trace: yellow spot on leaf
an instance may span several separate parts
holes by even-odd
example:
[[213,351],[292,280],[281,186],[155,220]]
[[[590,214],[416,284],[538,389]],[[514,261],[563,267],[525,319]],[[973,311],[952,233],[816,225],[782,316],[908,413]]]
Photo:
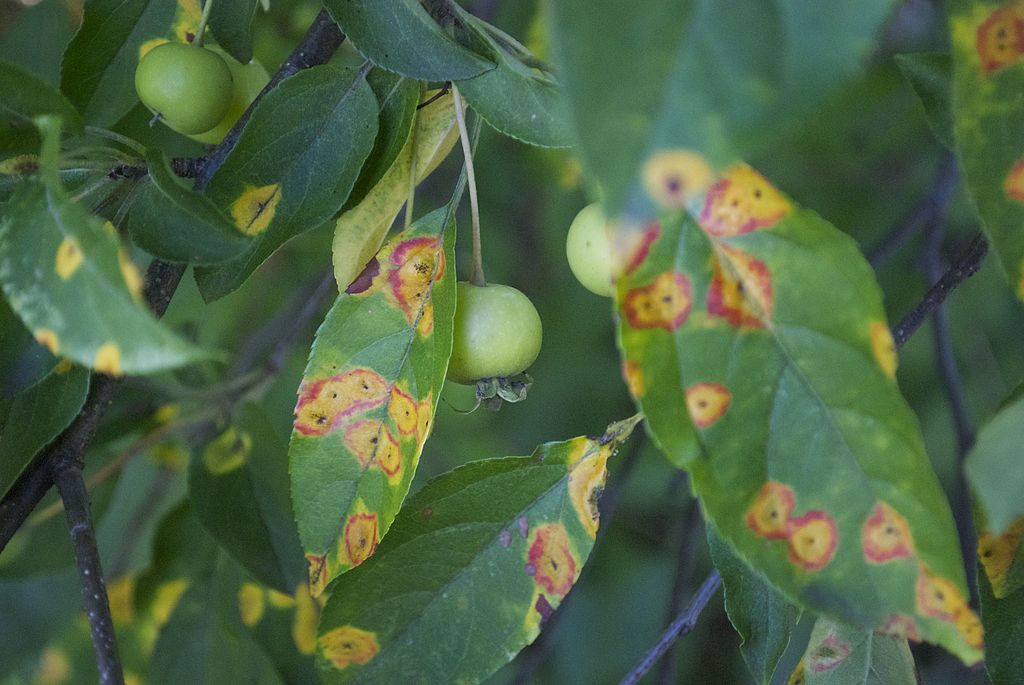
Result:
[[179,578],[161,584],[157,589],[151,608],[152,617],[158,628],[165,625],[170,618],[179,600],[189,586],[189,579]]
[[137,302],[142,302],[143,296],[142,288],[143,286],[143,279],[138,269],[126,251],[121,247],[118,251],[119,266],[124,281],[133,299]]
[[34,337],[37,342],[48,349],[52,355],[59,355],[60,346],[58,337],[54,330],[42,328],[34,331]]
[[38,666],[33,677],[33,685],[58,685],[62,683],[69,682],[72,672],[71,662],[63,650],[52,646],[47,646],[41,654]]
[[[358,566],[371,556],[375,550],[378,540],[378,518],[376,513],[354,513],[347,520],[342,538],[339,542],[338,557],[346,560],[353,566]],[[365,504],[357,508],[365,508]]]
[[1024,519],[1018,519],[1003,535],[994,535],[988,531],[982,531],[978,540],[977,553],[986,575],[990,582],[995,598],[1002,598],[1012,590],[1007,583],[1007,575],[1019,550],[1021,538],[1024,533]]
[[643,183],[648,196],[660,207],[672,209],[683,209],[689,202],[705,192],[713,180],[713,171],[702,156],[690,150],[678,149],[661,151],[651,156],[646,162],[643,169]]
[[174,21],[174,34],[179,42],[190,42],[195,33],[201,16],[201,9],[199,0],[177,0],[177,9]]
[[805,661],[802,656],[800,660],[787,680],[785,685],[804,685],[805,681]]
[[27,176],[37,172],[39,165],[39,156],[32,154],[24,154],[8,158],[0,161],[0,174],[11,176]]
[[154,421],[159,425],[163,425],[177,419],[181,412],[181,406],[172,402],[161,406],[157,409],[153,416]]
[[[609,445],[592,451],[576,465],[570,467],[568,486],[571,501],[581,523],[591,538],[596,537],[599,521],[598,501],[603,491],[607,475],[607,461],[611,453]],[[593,449],[597,445],[588,439],[586,444]]]
[[69,372],[73,368],[73,364],[70,360],[66,359],[62,359],[54,368],[54,372],[58,375],[63,375]]
[[238,597],[239,611],[243,624],[248,627],[252,627],[258,624],[263,617],[264,609],[264,594],[263,590],[258,584],[248,582],[243,583],[238,592]]
[[150,454],[153,461],[165,468],[178,472],[183,471],[189,462],[190,456],[189,450],[182,444],[180,440],[167,440],[155,446],[152,450]]
[[93,367],[97,372],[104,373],[111,376],[117,376],[122,375],[120,350],[117,344],[112,342],[108,342],[100,346],[97,351],[95,357]]
[[248,186],[238,199],[231,205],[231,215],[235,224],[242,233],[249,236],[259,235],[267,229],[272,220],[281,197],[280,184],[272,184],[259,187]]
[[375,633],[357,628],[349,624],[329,631],[319,638],[319,644],[325,658],[333,664],[339,670],[346,668],[351,664],[365,665],[378,653],[379,647]]
[[135,614],[134,596],[136,584],[135,574],[128,573],[121,576],[107,583],[107,589],[112,618],[116,624],[126,624],[134,620]]
[[298,651],[302,654],[311,654],[315,651],[317,642],[317,629],[319,621],[319,608],[312,597],[308,588],[305,584],[300,584],[297,588],[295,594],[296,609],[292,629],[292,637]]
[[138,55],[139,60],[140,60],[153,49],[163,44],[171,42],[165,38],[156,38],[144,42],[140,45]]
[[644,395],[645,389],[644,375],[639,363],[633,360],[624,360],[622,367],[622,374],[631,395],[634,399],[638,400]]
[[61,242],[56,253],[55,262],[55,268],[56,272],[61,279],[66,280],[70,278],[78,269],[81,265],[84,259],[84,255],[78,242],[75,238],[68,236]]
[[[294,607],[296,604],[296,600],[292,596],[273,589],[268,589],[268,593],[267,598],[270,605],[275,608],[280,609],[288,609]],[[306,586],[302,585],[301,587],[305,590]]]
[[234,427],[230,427],[207,445],[203,452],[203,462],[207,471],[216,476],[227,474],[244,466],[252,449],[252,437],[248,432],[239,430]]
[[391,399],[388,408],[391,417],[402,436],[414,433],[417,428],[417,405],[413,399],[406,390],[397,385],[392,388]]
[[895,378],[897,366],[897,354],[895,344],[889,328],[884,322],[875,321],[870,324],[869,331],[872,351],[878,365],[889,378]]

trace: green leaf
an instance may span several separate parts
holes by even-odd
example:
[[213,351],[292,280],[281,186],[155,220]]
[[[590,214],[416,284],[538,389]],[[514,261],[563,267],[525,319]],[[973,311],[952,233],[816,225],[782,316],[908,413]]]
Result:
[[459,44],[448,34],[417,0],[326,0],[325,5],[342,30],[359,52],[378,66],[414,79],[439,82],[469,78],[494,68],[493,64]]
[[257,0],[217,0],[211,9],[209,20],[209,28],[214,34],[217,44],[242,64],[248,64],[253,57],[253,25],[257,8]]
[[82,24],[65,51],[61,69],[61,90],[83,115],[88,124],[111,127],[138,103],[133,76],[139,60],[144,53],[159,43],[168,41],[187,42],[196,30],[200,16],[199,2],[155,0],[89,0],[85,4]]
[[58,185],[47,185],[37,179],[27,179],[11,199],[0,222],[0,284],[11,307],[38,340],[52,352],[99,371],[112,374],[144,374],[177,367],[211,357],[162,326],[141,303],[141,277],[119,243],[116,231],[64,196]]
[[746,5],[712,0],[651,0],[642,11],[625,11],[618,0],[561,0],[549,4],[554,50],[559,77],[570,103],[584,165],[603,189],[605,206],[612,216],[624,206],[641,160],[655,148],[695,147],[717,165],[748,157],[772,141],[774,133],[797,125],[846,80],[857,73],[892,5],[888,0],[869,0],[853,3],[823,3],[816,0],[776,0]]
[[481,682],[532,641],[575,582],[591,550],[598,525],[597,501],[607,476],[607,462],[637,423],[638,417],[612,425],[602,438],[580,438],[542,445],[530,457],[512,457],[471,462],[433,480],[409,500],[376,554],[356,569],[342,576],[333,588],[321,619],[317,656],[325,683],[396,683],[412,678],[426,682]]
[[1024,489],[1024,455],[1020,450],[1021,440],[1024,435],[1024,397],[1020,397],[1002,408],[980,431],[975,444],[965,461],[966,476],[976,496],[988,529],[997,535],[1005,532],[1015,520],[1024,516],[1024,498],[1020,497]]
[[1021,649],[1021,645],[1024,640],[1024,623],[1021,619],[1024,614],[1024,589],[1019,589],[1003,598],[996,598],[984,573],[978,573],[978,585],[981,608],[981,614],[987,644],[985,666],[993,685],[1020,685],[1024,671],[1024,653]]
[[952,65],[950,55],[945,53],[916,53],[895,55],[896,62],[905,78],[911,85],[923,105],[928,126],[937,139],[946,149],[953,150],[954,146],[952,94]]
[[574,143],[567,103],[558,85],[551,76],[528,66],[488,32],[488,25],[465,11],[459,11],[460,16],[472,32],[476,42],[483,46],[481,51],[496,63],[497,67],[471,79],[459,81],[458,88],[469,104],[486,122],[499,132],[529,144],[546,147],[568,147]]
[[919,685],[913,658],[906,640],[879,635],[853,627],[840,624],[820,618],[815,624],[803,662],[806,685]]
[[339,217],[336,224],[332,248],[334,271],[340,290],[345,290],[382,245],[399,211],[408,199],[413,158],[416,162],[417,184],[426,178],[448,155],[458,139],[452,95],[443,95],[415,113],[414,132],[407,137],[401,150],[388,169],[362,197],[356,205],[346,208]]
[[168,261],[204,264],[222,262],[236,257],[248,247],[250,242],[207,196],[194,192],[177,179],[171,170],[166,156],[158,150],[148,150],[146,156],[148,174],[140,183],[132,202],[127,224],[133,238],[138,245],[155,256]]
[[14,399],[4,419],[0,423],[0,497],[5,495],[35,455],[65,429],[76,416],[84,403],[89,385],[89,372],[84,368],[72,366],[52,372],[40,382]]
[[408,491],[436,409],[451,351],[455,301],[454,242],[454,203],[428,214],[387,244],[334,305],[318,331],[300,388],[289,452],[293,507],[309,567],[311,591],[316,595],[339,574],[365,560],[393,521]]
[[81,117],[68,100],[58,91],[40,78],[18,66],[5,62],[0,62],[0,81],[5,85],[0,92],[0,121],[26,129],[23,133],[33,134],[31,121],[33,117],[46,114],[52,114],[61,117],[66,128],[74,133],[81,133],[83,129]]
[[[749,564],[785,595],[802,606],[864,629],[913,627],[920,639],[938,643],[970,664],[981,659],[980,637],[971,631],[972,620],[954,523],[945,496],[927,458],[917,421],[895,383],[896,356],[877,284],[870,268],[853,241],[812,212],[797,207],[748,165],[732,166],[708,191],[699,215],[666,214],[645,231],[623,231],[620,240],[640,240],[618,283],[619,333],[627,371],[658,444],[668,450],[679,444],[683,452],[668,457],[691,472],[693,487],[714,530]],[[695,431],[700,449],[693,453],[688,440]]]
[[257,580],[283,592],[291,593],[305,577],[303,557],[291,511],[289,496],[286,446],[273,429],[267,415],[257,405],[245,404],[239,411],[236,423],[207,444],[192,461],[189,473],[189,488],[195,514],[207,529],[232,556]]
[[361,70],[328,65],[307,69],[281,83],[259,102],[236,144],[212,179],[206,193],[219,207],[224,208],[237,227],[251,238],[249,249],[240,257],[215,267],[197,268],[196,279],[204,298],[209,302],[237,289],[269,255],[293,236],[322,225],[342,208],[374,143],[378,125],[378,103]]
[[1001,44],[1000,31],[1015,34],[1021,18],[1015,5],[967,0],[953,0],[948,8],[953,66],[953,113],[957,155],[967,186],[982,220],[984,229],[1017,296],[1024,300],[1024,148],[1024,129],[1019,124],[1024,114],[1024,101],[1018,96],[1024,84],[1024,67],[1021,63],[1022,52],[1012,43]]
[[36,342],[31,334],[12,311],[4,298],[0,296],[0,398],[14,396],[35,384],[48,374],[57,363],[57,359],[44,347]]
[[779,661],[789,644],[792,633],[800,617],[800,610],[788,602],[736,556],[730,549],[709,530],[708,539],[712,559],[722,578],[725,591],[725,607],[731,623],[742,639],[741,652],[744,660],[755,681],[766,685],[770,683]]

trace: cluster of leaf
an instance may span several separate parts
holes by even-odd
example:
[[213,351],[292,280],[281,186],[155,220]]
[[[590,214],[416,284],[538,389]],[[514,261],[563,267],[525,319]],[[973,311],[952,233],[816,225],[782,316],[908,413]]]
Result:
[[[659,231],[638,266],[618,281],[618,343],[649,433],[672,465],[687,470],[709,527],[712,559],[724,578],[728,616],[744,641],[744,659],[757,682],[772,682],[802,610],[817,618],[792,678],[821,683],[915,682],[907,637],[938,643],[969,663],[982,653],[960,619],[921,612],[921,579],[939,578],[956,593],[968,594],[949,506],[931,469],[917,420],[887,371],[873,331],[886,329],[880,289],[855,243],[819,216],[783,196],[788,213],[765,230],[725,237],[709,233],[701,218],[702,198],[686,207],[659,207],[641,173],[647,159],[682,148],[697,152],[723,173],[737,161],[766,158],[857,72],[890,9],[889,2],[765,4],[757,9],[693,0],[661,0],[643,12],[610,1],[559,0],[541,18],[558,74],[516,39],[448,0],[326,1],[354,52],[287,78],[258,102],[236,142],[201,188],[177,177],[181,159],[202,152],[169,134],[149,132],[129,79],[141,47],[153,40],[183,40],[198,19],[197,3],[86,2],[82,26],[65,51],[59,91],[22,68],[0,63],[0,339],[0,494],[4,493],[86,402],[90,373],[152,375],[157,392],[110,418],[89,460],[101,470],[128,452],[151,449],[156,459],[130,463],[116,482],[97,476],[93,509],[108,543],[111,595],[126,669],[147,682],[484,681],[536,637],[575,582],[593,546],[607,460],[634,426],[614,423],[603,436],[543,445],[530,456],[474,462],[446,473],[407,498],[438,411],[451,342],[455,284],[455,208],[463,192],[387,239],[409,193],[445,159],[457,139],[452,98],[439,86],[454,83],[479,119],[511,139],[543,147],[575,146],[589,183],[609,211]],[[333,229],[333,273],[341,292],[318,331],[302,380],[288,448],[257,405],[266,386],[219,368],[220,357],[146,312],[130,244],[159,260],[190,265],[204,301],[227,299],[291,239]],[[904,56],[900,65],[925,103],[935,135],[959,154],[982,219],[1016,287],[1020,269],[1018,211],[989,159],[1018,159],[1013,68],[979,78],[975,44],[962,38],[1001,6],[962,1],[952,12],[953,77],[946,57]],[[980,502],[982,616],[988,633],[987,668],[995,682],[1016,682],[1024,562],[1019,554],[1019,401],[1009,403],[982,433],[967,470]],[[786,485],[794,521],[833,520],[833,546],[823,566],[802,563],[791,542],[757,534],[749,515],[768,482]],[[31,522],[0,556],[0,576],[54,574],[68,560],[46,548],[61,524],[50,506]],[[691,320],[668,326],[635,326],[630,306],[665,274],[688,274]],[[913,543],[898,561],[872,564],[864,558],[861,529],[881,504],[894,506]],[[219,1],[210,21],[215,40],[240,61],[252,57],[255,2]],[[38,677],[89,672],[88,630],[72,623],[40,659]],[[703,301],[726,277],[738,282],[742,326],[715,325]],[[727,386],[730,409],[714,427],[687,403],[688,389]],[[894,615],[916,619],[894,639],[877,633]],[[767,300],[744,266],[754,263],[772,275]]]

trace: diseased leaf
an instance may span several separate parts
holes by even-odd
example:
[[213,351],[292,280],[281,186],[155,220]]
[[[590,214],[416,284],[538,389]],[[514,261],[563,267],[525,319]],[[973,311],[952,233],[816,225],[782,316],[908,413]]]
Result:
[[0,296],[0,398],[15,396],[38,382],[48,374],[58,361],[46,348],[35,341],[32,335],[10,308],[4,297]]
[[978,585],[981,608],[981,615],[987,643],[985,666],[993,685],[1019,685],[1024,671],[1024,650],[1020,649],[1024,639],[1024,623],[1021,619],[1024,614],[1024,588],[1018,589],[1001,599],[994,596],[991,586],[984,573],[978,573]]
[[200,3],[193,0],[89,0],[85,4],[82,24],[65,51],[61,69],[61,90],[82,114],[87,124],[110,127],[127,114],[138,101],[132,76],[141,57],[150,49],[164,42],[188,42],[196,30],[200,17]]
[[81,364],[111,375],[146,373],[179,367],[211,356],[172,333],[156,320],[141,302],[142,277],[120,244],[116,231],[67,197],[56,176],[59,127],[44,134],[43,176],[26,179],[10,200],[0,221],[0,284],[11,308],[32,332],[35,338],[53,352]]
[[916,53],[895,55],[895,59],[903,75],[911,85],[923,105],[928,126],[939,142],[950,151],[954,149],[953,121],[951,83],[952,68],[950,56],[944,53]]
[[148,150],[146,157],[148,174],[140,183],[132,202],[128,217],[128,227],[136,243],[155,256],[165,260],[198,264],[208,264],[226,261],[240,254],[249,246],[250,241],[217,207],[209,197],[192,191],[175,177],[164,154],[158,150]]
[[[637,242],[618,282],[619,333],[626,366],[654,437],[675,463],[688,469],[709,521],[724,540],[786,596],[805,607],[866,630],[877,629],[938,643],[970,664],[980,660],[982,643],[967,597],[956,534],[948,503],[928,461],[917,421],[895,384],[896,354],[873,273],[853,241],[813,213],[796,206],[750,166],[740,164],[727,169],[703,197],[690,200],[699,220],[681,212],[668,213],[642,231],[623,231],[620,240]],[[644,181],[657,202],[677,177],[653,164]],[[695,431],[700,449],[689,449]]]
[[214,267],[197,268],[196,279],[204,298],[210,302],[238,288],[266,258],[291,237],[317,227],[334,216],[344,204],[377,135],[378,103],[361,70],[326,64],[303,71],[281,83],[259,102],[238,141],[214,176],[205,194],[227,213],[240,231],[251,238],[249,247],[240,257]]
[[1019,97],[1024,81],[1024,52],[1017,38],[1024,15],[1016,4],[963,0],[953,0],[948,7],[953,73],[952,105],[957,156],[969,191],[980,215],[984,229],[1017,297],[1024,300],[1024,128],[1020,124],[1024,114],[1024,101]]
[[433,480],[408,501],[375,555],[337,581],[323,612],[317,647],[317,659],[325,683],[396,683],[411,679],[426,682],[482,682],[534,639],[575,582],[591,550],[598,526],[597,502],[607,474],[607,462],[638,421],[637,417],[611,425],[602,438],[580,438],[542,445],[530,456],[473,461]]
[[35,131],[31,120],[37,116],[50,114],[59,116],[68,130],[74,133],[81,133],[83,129],[81,117],[72,105],[62,94],[40,78],[16,65],[0,61],[0,83],[4,84],[0,92],[0,125],[15,125],[21,135],[33,135]]
[[439,82],[468,78],[494,68],[494,64],[475,54],[455,41],[417,0],[326,0],[324,4],[347,37],[364,56],[378,66],[414,79]]
[[[365,194],[357,205],[343,211],[336,224],[332,251],[335,276],[340,290],[345,290],[382,245],[395,218],[408,198],[413,157],[415,157],[418,183],[425,179],[448,155],[458,139],[452,95],[444,95],[424,106],[415,113],[414,132],[408,136],[400,152],[387,170]],[[434,96],[428,92],[427,99]]]
[[906,640],[884,636],[819,618],[815,625],[802,663],[807,685],[918,685],[918,680],[912,655]]
[[257,580],[282,592],[290,592],[305,579],[303,557],[291,511],[288,486],[287,447],[275,433],[265,413],[254,404],[246,404],[239,411],[236,423],[206,444],[192,460],[189,475],[190,494],[196,516],[225,549]]
[[489,33],[487,25],[467,12],[459,11],[460,16],[485,54],[496,63],[497,67],[472,78],[458,82],[458,88],[474,111],[497,131],[529,144],[546,147],[568,147],[574,143],[567,103],[553,76],[526,65]]
[[455,301],[454,244],[454,204],[427,215],[385,246],[345,293],[341,294],[318,331],[300,387],[289,451],[293,506],[309,569],[311,591],[317,596],[336,576],[368,559],[394,519],[409,488],[436,409],[451,350]]
[[549,3],[554,53],[559,79],[568,98],[584,166],[601,186],[604,206],[613,216],[625,206],[642,160],[655,149],[685,147],[698,149],[716,165],[750,157],[775,139],[773,134],[796,125],[859,70],[893,4],[887,0],[829,3],[812,0],[775,0],[757,3],[734,3],[717,0],[649,0],[641,11],[624,11],[619,0],[560,0]]
[[713,562],[722,576],[725,594],[725,607],[731,623],[742,639],[741,652],[744,660],[755,681],[766,685],[771,682],[778,663],[790,642],[792,633],[800,617],[800,610],[788,602],[744,563],[720,540],[709,529],[708,540]]
[[253,24],[256,14],[257,0],[217,0],[211,9],[209,20],[209,27],[221,47],[242,64],[248,64],[253,56],[252,42],[253,38]]
[[4,496],[36,454],[66,428],[76,416],[84,403],[89,385],[89,375],[86,369],[68,364],[52,373],[28,390],[14,398],[5,418],[0,418],[0,497]]

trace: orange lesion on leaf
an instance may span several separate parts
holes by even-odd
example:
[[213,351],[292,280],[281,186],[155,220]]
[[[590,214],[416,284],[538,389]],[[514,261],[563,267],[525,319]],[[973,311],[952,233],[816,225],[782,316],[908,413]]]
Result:
[[351,514],[347,519],[338,552],[339,557],[346,559],[351,566],[358,566],[371,556],[375,550],[378,540],[378,519],[377,514],[368,512]]
[[1018,5],[1007,5],[996,10],[978,27],[976,35],[976,47],[982,72],[987,74],[1007,66],[1017,61],[1024,53],[1024,20]]
[[62,280],[68,280],[79,268],[84,260],[84,254],[77,239],[71,236],[66,236],[59,245],[55,257],[55,271]]
[[824,567],[833,559],[838,543],[838,532],[835,519],[823,511],[808,511],[801,517],[791,519],[789,523],[789,558],[795,564],[807,570],[816,571]]
[[421,236],[405,240],[395,246],[390,255],[390,261],[393,266],[386,277],[390,286],[390,295],[402,310],[410,324],[417,323],[431,290],[432,281],[439,280],[443,275],[445,268],[445,260],[440,237]]
[[395,474],[400,466],[400,449],[397,441],[389,430],[380,419],[368,419],[354,422],[345,429],[344,443],[355,455],[364,469],[376,463],[391,476],[388,469],[394,469]]
[[236,227],[244,234],[248,236],[255,236],[261,234],[269,227],[281,198],[280,184],[271,184],[259,187],[247,186],[238,198],[231,204],[230,213]]
[[745,516],[746,524],[759,536],[770,539],[786,539],[788,535],[788,523],[795,504],[795,497],[791,488],[777,481],[767,481],[763,486],[752,504],[748,509]]
[[345,420],[355,414],[381,405],[389,395],[389,384],[379,373],[369,368],[358,367],[325,379],[305,381],[299,390],[299,397],[296,405],[294,428],[305,435],[323,435],[335,429]]
[[977,550],[979,560],[997,598],[1003,597],[1007,592],[1007,575],[1019,550],[1021,539],[1024,534],[1024,517],[1014,522],[1006,532],[1000,535],[995,535],[984,529],[979,536]]
[[862,545],[865,558],[869,563],[880,564],[899,559],[911,558],[914,553],[914,545],[909,526],[905,518],[885,502],[878,502],[865,522],[862,531]]
[[734,236],[773,226],[792,209],[789,201],[759,173],[745,163],[728,168],[722,178],[715,183],[708,192],[699,220],[700,225],[708,233],[715,236]]
[[309,592],[314,597],[320,596],[326,586],[328,580],[329,572],[326,555],[319,555],[311,553],[306,553],[305,556],[307,562],[307,566],[309,581]]
[[659,275],[648,285],[630,290],[626,297],[623,305],[628,322],[632,327],[640,329],[653,328],[662,328],[670,332],[676,330],[686,321],[692,306],[692,288],[690,280],[686,275],[676,272],[667,272]]
[[713,172],[709,164],[700,154],[688,149],[672,149],[657,152],[647,159],[644,165],[642,175],[644,187],[648,195],[658,206],[669,209],[684,209],[688,203],[707,190],[713,179]]
[[424,308],[417,324],[417,332],[420,336],[425,338],[431,335],[434,329],[433,302],[428,302]]
[[851,651],[850,646],[838,638],[835,633],[830,632],[821,642],[809,648],[807,658],[806,667],[813,673],[820,673],[829,671],[837,667],[849,657]]
[[869,334],[872,352],[877,364],[889,378],[895,378],[898,361],[896,347],[890,329],[883,321],[872,321],[869,325]]
[[957,614],[965,609],[969,610],[965,599],[959,588],[951,580],[933,574],[924,564],[920,564],[916,588],[916,608],[922,614],[943,620],[952,621]]
[[892,614],[883,624],[876,628],[875,632],[882,635],[907,640],[918,641],[919,639],[916,623],[912,617],[902,614]]
[[325,632],[319,639],[320,648],[324,656],[337,670],[346,669],[350,664],[364,665],[370,661],[379,651],[376,633],[358,628],[351,625],[345,625]]
[[590,538],[596,537],[600,515],[598,503],[604,488],[607,476],[607,461],[612,451],[605,446],[597,449],[588,455],[587,450],[594,450],[595,444],[590,440],[585,440],[583,457],[577,462],[569,465],[568,489],[571,501],[579,519]]
[[113,376],[118,376],[122,375],[121,361],[121,354],[119,346],[113,342],[108,342],[101,345],[96,352],[93,364],[93,368],[98,372]]
[[416,432],[418,423],[417,416],[417,404],[406,389],[396,384],[392,389],[390,402],[388,407],[390,415],[400,434],[408,436]]
[[1014,201],[1024,202],[1024,160],[1019,160],[1013,166],[1003,181],[1003,189],[1006,196]]
[[622,366],[622,375],[624,380],[631,395],[635,399],[639,399],[644,395],[645,389],[645,382],[643,372],[639,363],[633,360],[624,360]]
[[954,622],[958,631],[968,645],[976,649],[982,649],[984,645],[984,628],[979,618],[975,612],[968,607],[963,607],[954,617]]
[[576,561],[572,554],[564,526],[558,522],[537,526],[534,532],[534,539],[528,550],[526,569],[527,574],[532,576],[535,583],[546,590],[550,594],[561,597],[568,593],[576,579]]
[[59,354],[60,348],[59,339],[55,331],[47,328],[35,329],[33,333],[36,342],[46,348],[49,352],[55,356]]
[[661,234],[660,224],[656,221],[651,221],[642,229],[619,222],[611,223],[614,242],[613,257],[618,260],[614,270],[616,277],[632,273],[642,264],[648,255],[652,246]]
[[706,382],[694,384],[687,388],[685,394],[687,407],[694,424],[700,428],[708,428],[720,419],[725,413],[731,403],[731,392],[721,383]]
[[417,409],[417,437],[418,443],[422,446],[428,437],[432,426],[433,408],[432,390],[423,400],[419,402]]

